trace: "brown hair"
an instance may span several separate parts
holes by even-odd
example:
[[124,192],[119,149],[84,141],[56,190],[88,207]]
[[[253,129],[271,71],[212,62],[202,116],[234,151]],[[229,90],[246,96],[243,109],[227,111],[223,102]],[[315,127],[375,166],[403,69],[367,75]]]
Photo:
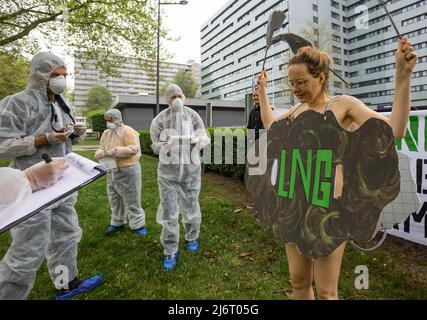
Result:
[[296,64],[305,64],[307,67],[309,72],[313,77],[317,78],[323,72],[325,76],[325,80],[321,89],[328,92],[329,76],[329,69],[332,62],[330,56],[325,52],[315,48],[307,46],[299,49],[296,55],[291,58],[289,62],[289,67]]

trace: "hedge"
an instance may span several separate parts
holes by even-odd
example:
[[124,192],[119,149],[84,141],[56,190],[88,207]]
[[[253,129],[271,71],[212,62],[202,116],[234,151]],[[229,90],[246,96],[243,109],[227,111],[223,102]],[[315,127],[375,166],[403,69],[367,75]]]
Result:
[[155,156],[155,155],[151,147],[152,142],[151,141],[150,132],[148,131],[138,131],[140,135],[140,138],[141,152],[144,154]]
[[[211,164],[204,164],[205,171],[211,171],[219,173],[226,176],[232,177],[236,179],[243,180],[245,173],[246,164],[237,164],[237,138],[239,134],[243,134],[243,138],[246,146],[246,137],[247,129],[239,129],[209,128],[208,132],[211,138],[211,143],[210,147],[211,151]],[[222,159],[221,164],[214,164],[214,152],[215,148],[214,135],[215,130],[225,130],[222,134],[221,146],[222,150]],[[232,136],[233,146],[233,164],[225,164],[225,142],[227,138],[230,139],[230,135]]]
[[[211,138],[210,151],[211,149],[211,162],[202,164],[204,172],[212,171],[210,172],[216,172],[226,176],[232,177],[239,180],[243,180],[245,173],[245,164],[237,164],[237,138],[241,133],[245,136],[241,138],[244,139],[246,146],[246,137],[247,129],[241,129],[209,128],[207,131]],[[214,164],[214,149],[215,151],[214,134],[215,130],[224,130],[222,135],[222,139],[221,143],[223,152],[222,153],[222,160],[221,164]],[[152,144],[149,131],[139,131],[140,135],[141,152],[150,155],[154,155],[150,145]],[[225,164],[225,142],[227,138],[230,139],[229,135],[232,135],[233,143],[233,164]]]
[[99,132],[97,133],[102,134],[103,131],[106,130],[106,124],[104,118],[105,111],[90,111],[92,112],[88,112],[87,116],[90,122],[92,130],[95,132]]

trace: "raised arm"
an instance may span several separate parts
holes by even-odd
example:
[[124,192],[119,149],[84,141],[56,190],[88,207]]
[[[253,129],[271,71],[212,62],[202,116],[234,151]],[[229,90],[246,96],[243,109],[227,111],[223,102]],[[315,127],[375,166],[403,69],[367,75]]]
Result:
[[411,107],[411,82],[413,70],[417,61],[417,54],[412,46],[411,42],[405,38],[399,41],[396,57],[395,90],[393,105],[390,121],[390,125],[391,125],[396,138],[403,138],[405,134]]
[[399,41],[399,47],[396,56],[396,73],[395,92],[391,117],[388,118],[376,112],[369,108],[356,98],[344,96],[340,99],[342,103],[348,110],[347,114],[359,127],[366,121],[371,118],[378,118],[387,122],[391,126],[395,139],[403,138],[405,134],[411,107],[411,84],[412,72],[417,60],[417,55],[408,39],[404,39]]
[[271,126],[274,121],[276,121],[276,117],[273,112],[270,104],[268,100],[267,89],[268,77],[266,71],[267,70],[263,70],[260,75],[257,81],[258,86],[259,90],[259,95],[261,112],[261,116],[264,126],[267,130],[270,129]]

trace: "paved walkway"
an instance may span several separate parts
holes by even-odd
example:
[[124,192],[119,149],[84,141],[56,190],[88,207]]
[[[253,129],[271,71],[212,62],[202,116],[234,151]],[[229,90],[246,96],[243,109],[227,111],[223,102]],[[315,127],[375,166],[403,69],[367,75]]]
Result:
[[95,151],[99,149],[101,147],[98,145],[85,145],[87,146],[81,145],[83,146],[73,146],[73,152],[80,152],[91,151]]

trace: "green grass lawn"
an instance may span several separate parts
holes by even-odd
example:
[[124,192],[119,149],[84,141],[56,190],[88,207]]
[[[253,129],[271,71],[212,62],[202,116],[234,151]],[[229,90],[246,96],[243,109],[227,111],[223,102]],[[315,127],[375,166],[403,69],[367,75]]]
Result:
[[92,137],[88,137],[79,143],[75,145],[77,146],[84,146],[95,145],[99,145],[100,140],[94,136],[90,136]]
[[[83,233],[78,260],[81,278],[100,273],[105,277],[102,285],[89,295],[79,297],[82,299],[286,299],[290,289],[287,263],[282,244],[277,241],[270,231],[263,231],[255,223],[250,211],[244,207],[249,199],[242,184],[213,174],[204,174],[200,201],[202,213],[201,247],[198,253],[188,254],[185,249],[183,233],[181,228],[180,256],[175,270],[168,273],[162,270],[163,249],[159,241],[161,227],[156,222],[156,213],[159,200],[156,178],[157,159],[143,155],[141,161],[143,172],[143,207],[145,211],[149,233],[147,237],[137,236],[128,230],[108,237],[103,234],[110,221],[110,212],[106,192],[106,177],[102,178],[80,191],[77,208]],[[401,241],[393,241],[373,253],[363,254],[348,247],[344,259],[340,283],[340,297],[344,299],[425,299],[427,295],[427,284],[424,278],[420,278],[405,267],[409,256],[399,249]],[[38,274],[35,286],[30,296],[31,299],[51,299],[53,288],[44,263]],[[370,273],[370,290],[355,290],[354,282],[357,276],[354,271],[358,265],[368,265]],[[2,234],[0,238],[0,256],[4,255],[10,243],[9,234]],[[426,271],[426,265],[415,258],[414,263],[422,270]],[[83,152],[82,155],[93,159],[93,152]]]

